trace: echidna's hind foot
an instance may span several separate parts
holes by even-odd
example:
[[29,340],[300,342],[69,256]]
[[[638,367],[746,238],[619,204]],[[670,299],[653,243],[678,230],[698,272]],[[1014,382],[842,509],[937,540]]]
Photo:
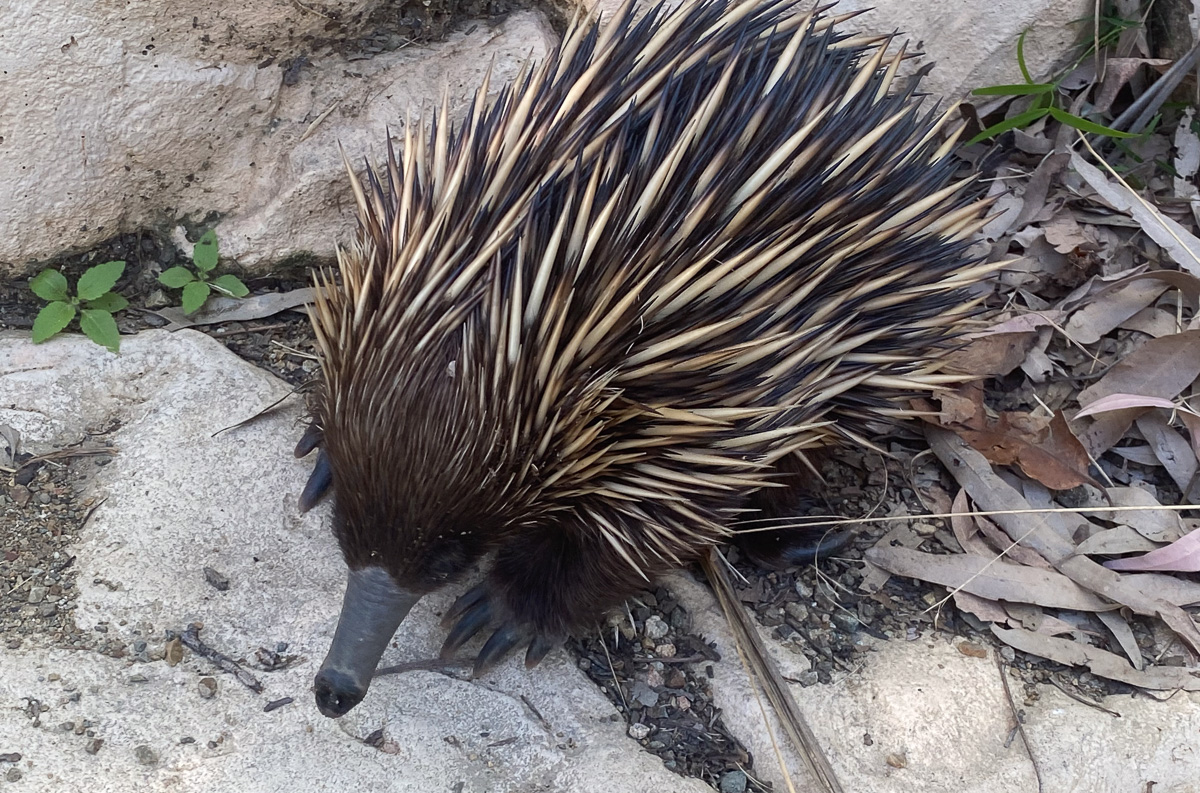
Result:
[[[803,518],[818,501],[823,481],[796,456],[787,456],[777,463],[779,480],[785,487],[764,488],[751,495],[748,505],[752,518],[735,535],[734,542],[755,564],[768,569],[783,569],[816,562],[831,555],[846,546],[854,536],[853,529],[835,528],[831,529],[824,525],[806,526]],[[810,463],[817,464],[824,457],[819,453],[808,452]]]
[[[316,463],[299,499],[299,506],[302,513],[308,511],[322,500],[332,487],[333,472],[328,456],[323,449],[318,452]],[[294,453],[296,458],[303,458],[320,447],[324,439],[322,430],[313,423],[305,431],[295,448]]]
[[779,570],[817,562],[844,548],[855,535],[852,529],[816,532],[810,528],[786,528],[743,532],[736,536],[735,543],[750,560],[760,567],[773,570]]

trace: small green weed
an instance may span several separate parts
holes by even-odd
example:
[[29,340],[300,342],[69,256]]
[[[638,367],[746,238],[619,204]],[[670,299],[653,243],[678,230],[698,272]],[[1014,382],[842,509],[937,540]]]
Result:
[[38,297],[49,302],[39,312],[33,324],[32,339],[34,343],[41,343],[65,329],[78,313],[81,331],[93,341],[115,353],[119,352],[119,333],[113,314],[128,307],[128,300],[111,290],[124,272],[125,261],[109,261],[89,268],[78,279],[74,295],[70,294],[68,280],[59,271],[51,269],[43,270],[30,281],[30,288]]
[[1047,83],[1035,83],[1027,67],[1024,56],[1024,44],[1026,32],[1022,32],[1017,43],[1017,60],[1025,83],[982,87],[971,92],[977,96],[1034,96],[1030,109],[988,127],[969,140],[967,146],[988,139],[1015,128],[1025,128],[1042,118],[1047,116],[1065,125],[1084,132],[1118,138],[1135,138],[1137,134],[1121,131],[1107,127],[1066,111],[1056,105],[1061,79],[1067,75]]
[[186,314],[191,314],[198,310],[207,302],[213,291],[232,297],[241,298],[249,295],[249,289],[237,276],[230,274],[213,277],[213,271],[216,267],[219,257],[217,239],[214,230],[208,230],[194,246],[193,253],[194,272],[182,266],[173,267],[159,274],[159,282],[170,288],[182,288],[182,306]]

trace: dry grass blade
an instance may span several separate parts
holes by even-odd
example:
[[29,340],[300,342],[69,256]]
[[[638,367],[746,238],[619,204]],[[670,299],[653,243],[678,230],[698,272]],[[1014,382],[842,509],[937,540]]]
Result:
[[842,793],[843,789],[817,740],[787,689],[781,675],[768,655],[757,632],[739,604],[725,568],[718,559],[716,549],[710,549],[702,558],[702,566],[737,641],[740,652],[747,661],[753,678],[751,686],[760,685],[795,748],[805,762],[810,773],[827,793]]

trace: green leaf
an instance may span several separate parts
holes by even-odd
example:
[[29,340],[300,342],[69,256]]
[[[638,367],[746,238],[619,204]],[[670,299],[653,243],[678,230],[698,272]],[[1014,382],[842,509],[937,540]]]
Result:
[[1101,125],[1059,109],[1051,107],[1049,111],[1050,116],[1061,123],[1084,132],[1091,133],[1117,138],[1133,138],[1139,136],[1134,133],[1124,132]]
[[111,290],[123,273],[125,266],[125,261],[110,261],[90,268],[81,275],[76,286],[76,293],[79,298],[86,301],[96,299]]
[[1052,84],[1004,84],[985,87],[973,90],[972,95],[989,96],[1015,96],[1038,95],[1052,92],[1056,87]]
[[246,297],[249,293],[249,289],[237,276],[230,274],[225,274],[217,278],[211,282],[212,286],[221,292],[232,297],[241,298]]
[[112,314],[106,311],[97,309],[85,309],[81,312],[80,325],[85,335],[93,341],[115,353],[119,352],[119,334],[117,326]]
[[160,274],[158,280],[164,285],[170,288],[180,288],[195,280],[195,277],[191,271],[181,266],[177,266],[168,269]]
[[40,343],[50,338],[64,329],[75,316],[76,310],[71,304],[60,301],[54,301],[43,307],[35,318],[32,329],[32,339],[34,343]]
[[190,314],[202,307],[209,297],[211,290],[209,284],[199,281],[193,281],[184,287],[182,295],[182,306],[186,314]]
[[209,229],[194,246],[193,261],[198,270],[202,272],[211,272],[216,266],[219,258],[217,240],[215,231]]
[[964,145],[970,145],[1000,134],[1014,128],[1026,126],[1047,115],[1051,109],[1047,108],[1035,108],[1000,122],[982,131]]
[[57,270],[47,269],[36,275],[29,283],[30,288],[38,297],[48,301],[66,301],[69,296],[67,279]]
[[115,313],[128,307],[128,300],[118,293],[112,292],[107,292],[96,299],[87,302],[87,308]]
[[1031,75],[1027,67],[1024,56],[1024,45],[1025,39],[1028,29],[1024,29],[1019,37],[1017,44],[1017,58],[1019,67],[1026,82],[1032,84],[1033,82]]

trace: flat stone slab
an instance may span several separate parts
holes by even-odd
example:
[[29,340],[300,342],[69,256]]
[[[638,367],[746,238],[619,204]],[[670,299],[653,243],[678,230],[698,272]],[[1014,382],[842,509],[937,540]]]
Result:
[[[674,774],[625,735],[624,720],[562,650],[554,650],[533,674],[516,657],[477,681],[463,674],[422,671],[379,678],[362,704],[337,722],[318,715],[309,688],[336,624],[345,572],[323,507],[300,516],[295,503],[312,463],[291,457],[303,410],[296,399],[251,424],[232,427],[288,393],[289,387],[202,334],[187,330],[123,337],[121,355],[112,355],[79,336],[63,336],[36,347],[20,334],[0,334],[0,421],[21,431],[26,450],[43,453],[103,428],[119,452],[95,474],[89,494],[99,501],[73,549],[79,571],[74,616],[81,632],[102,628],[136,650],[127,658],[50,648],[34,639],[0,653],[0,755],[20,752],[19,762],[0,762],[0,790],[136,793],[163,791],[486,791],[703,792],[712,788]],[[992,650],[982,659],[960,651],[960,641],[929,634],[911,642],[879,642],[864,665],[826,685],[791,689],[848,792],[1021,793],[1037,790],[1033,762],[1019,738]],[[1111,697],[1097,710],[1044,685],[1029,705],[1019,680],[1009,680],[1046,791],[1143,791],[1192,793],[1200,788],[1200,694],[1179,693],[1162,703],[1142,697]],[[712,688],[727,727],[755,755],[755,774],[788,790],[775,759],[772,730],[799,791],[816,791],[772,716],[760,710],[723,618],[707,589],[681,572],[665,582],[687,606],[696,632],[715,642],[724,660],[714,664]],[[435,657],[444,632],[436,623],[461,586],[425,598],[405,622],[382,662],[387,665]],[[200,621],[205,643],[245,664],[264,687],[256,694],[188,650],[174,667],[160,659],[166,632]],[[783,674],[796,679],[809,667],[806,658],[778,645],[762,631]],[[258,648],[277,649],[299,661],[276,672],[254,664]],[[220,592],[204,579],[207,566],[229,580]],[[92,755],[84,723],[104,742]],[[288,696],[294,700],[268,712],[265,706]],[[12,768],[22,776],[15,784],[4,781]]]
[[[295,502],[313,462],[292,457],[302,411],[298,399],[254,423],[220,432],[286,395],[290,388],[201,333],[154,331],[123,339],[121,355],[112,355],[79,336],[63,336],[37,346],[15,336],[0,337],[0,421],[20,429],[27,450],[46,450],[90,427],[119,426],[109,437],[119,451],[95,476],[92,495],[103,500],[84,527],[76,551],[79,572],[74,616],[82,632],[101,626],[130,645],[139,640],[161,650],[165,632],[203,621],[202,641],[236,659],[254,659],[258,648],[274,649],[282,641],[300,661],[273,673],[247,665],[265,689],[257,695],[188,650],[178,666],[26,645],[0,654],[0,754],[19,751],[23,790],[56,791],[293,791],[362,790],[421,791],[707,791],[706,784],[679,777],[625,736],[625,725],[608,701],[559,649],[532,675],[515,659],[480,679],[423,671],[379,678],[367,700],[344,719],[326,720],[314,707],[310,682],[334,634],[345,570],[328,524],[327,506],[300,516]],[[447,591],[423,600],[399,632],[383,664],[435,658],[442,638],[438,618],[455,594]],[[85,721],[104,742],[94,756],[86,751],[88,738],[60,725]],[[229,578],[229,589],[220,592],[205,580],[204,566]],[[31,730],[30,701],[49,706]],[[217,694],[203,698],[200,679],[214,677]],[[287,696],[295,700],[268,713],[264,706]]]
[[[513,12],[497,20],[463,20],[441,41],[387,49],[359,41],[373,32],[364,21],[386,4],[383,0],[179,0],[168,3],[87,3],[76,0],[6,0],[0,37],[0,106],[6,110],[0,132],[0,194],[9,199],[0,218],[0,274],[27,274],[31,262],[90,247],[122,233],[145,229],[168,232],[221,218],[216,228],[222,254],[259,273],[291,256],[332,257],[335,243],[350,240],[354,226],[339,143],[359,168],[364,158],[379,162],[389,131],[401,135],[407,117],[430,112],[447,93],[453,117],[460,117],[490,66],[493,91],[514,78],[528,57],[542,58],[558,41],[547,15],[535,9]],[[948,3],[944,0],[841,0],[837,13],[872,9],[846,28],[877,35],[899,31],[921,55],[905,71],[936,63],[922,89],[947,102],[981,86],[1022,82],[1015,53],[1018,38],[1027,34],[1023,54],[1036,80],[1045,78],[1084,29],[1072,23],[1093,13],[1091,0],[997,0]],[[564,19],[583,4],[615,10],[616,0],[547,0]]]

